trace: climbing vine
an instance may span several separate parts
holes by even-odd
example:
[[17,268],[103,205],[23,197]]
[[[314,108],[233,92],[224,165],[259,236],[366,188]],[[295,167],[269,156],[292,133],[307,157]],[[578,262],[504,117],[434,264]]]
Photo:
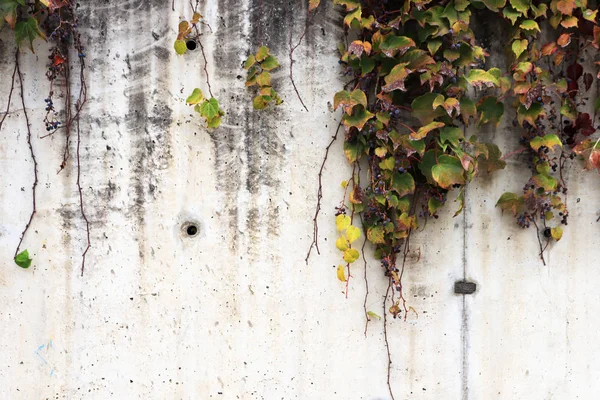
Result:
[[[32,129],[25,101],[23,78],[20,67],[21,49],[25,47],[34,52],[34,40],[38,38],[50,42],[46,76],[50,83],[49,95],[44,99],[46,112],[43,121],[47,133],[41,139],[51,136],[60,131],[64,133],[64,144],[62,160],[57,172],[64,170],[71,158],[71,142],[75,137],[76,143],[75,159],[77,174],[76,184],[78,192],[80,212],[86,226],[86,246],[82,254],[81,273],[83,275],[87,253],[91,246],[90,235],[90,225],[84,210],[83,195],[81,183],[81,140],[80,113],[87,100],[87,86],[84,75],[86,54],[78,29],[78,19],[76,13],[77,4],[72,0],[0,0],[0,30],[6,25],[14,31],[15,43],[17,48],[15,52],[15,65],[6,110],[0,122],[0,130],[8,115],[15,86],[18,81],[22,106],[26,122],[27,141],[34,166],[34,181],[32,187],[32,211],[23,231],[15,252],[14,260],[17,265],[23,268],[30,267],[32,260],[27,249],[19,251],[36,213],[36,190],[38,182],[38,167],[32,142]],[[77,65],[78,92],[72,93],[72,76]],[[55,98],[60,98],[63,102],[61,109],[57,110],[54,103]],[[60,93],[55,92],[56,81],[60,81]]]

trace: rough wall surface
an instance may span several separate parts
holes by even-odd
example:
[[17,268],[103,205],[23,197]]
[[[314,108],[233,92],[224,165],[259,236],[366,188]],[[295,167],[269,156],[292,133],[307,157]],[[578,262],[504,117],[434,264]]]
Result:
[[[29,271],[16,267],[11,258],[30,210],[32,171],[20,98],[14,97],[0,140],[0,398],[5,399],[389,399],[382,323],[373,320],[365,337],[362,310],[365,292],[362,264],[355,267],[348,300],[334,274],[339,255],[334,246],[333,210],[343,195],[339,185],[350,173],[338,142],[330,154],[324,177],[323,213],[320,219],[321,253],[303,262],[311,240],[318,167],[340,117],[326,106],[341,84],[335,44],[341,39],[340,15],[324,6],[295,55],[295,77],[310,113],[303,111],[288,78],[288,44],[290,29],[297,40],[305,24],[303,3],[279,0],[207,1],[202,11],[213,32],[206,27],[203,37],[213,91],[227,113],[221,128],[209,133],[184,100],[195,86],[206,90],[200,51],[177,57],[171,47],[180,18],[190,14],[187,2],[148,0],[82,2],[80,26],[88,48],[89,99],[83,119],[82,166],[85,206],[91,223],[92,245],[84,277],[79,275],[80,255],[85,245],[85,226],[80,216],[74,165],[57,175],[64,140],[59,136],[42,139],[43,99],[47,90],[45,44],[37,42],[36,54],[22,54],[26,99],[34,134],[33,145],[39,160],[38,213],[24,242],[35,260]],[[398,399],[595,399],[600,389],[599,290],[596,210],[600,209],[600,181],[595,174],[571,174],[571,222],[562,241],[549,249],[545,268],[538,259],[534,232],[521,232],[493,206],[504,190],[518,191],[528,172],[517,158],[505,170],[468,187],[466,212],[453,220],[451,209],[413,238],[423,257],[411,261],[405,278],[410,305],[417,311],[406,322],[391,320],[388,328],[393,361],[391,382]],[[263,38],[282,63],[273,80],[286,102],[278,108],[256,113],[244,84],[242,61],[261,42],[256,32],[261,25]],[[0,33],[0,107],[5,108],[14,51],[11,35]],[[368,258],[369,309],[382,315],[382,295],[387,284],[375,260]],[[517,146],[510,124],[488,133],[506,150]],[[465,278],[478,282],[478,292],[468,297],[453,294],[453,282]],[[201,227],[198,236],[188,238],[181,226],[191,222]],[[502,54],[502,42],[492,41],[494,54]]]

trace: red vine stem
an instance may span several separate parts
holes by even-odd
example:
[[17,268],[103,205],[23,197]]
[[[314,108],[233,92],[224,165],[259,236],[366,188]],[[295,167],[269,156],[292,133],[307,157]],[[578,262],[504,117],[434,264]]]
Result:
[[501,157],[500,160],[504,160],[516,154],[519,154],[530,149],[530,148],[523,147],[512,152],[506,154]]
[[[81,185],[81,171],[80,152],[81,142],[80,115],[81,110],[87,101],[87,85],[84,77],[85,63],[84,58],[79,57],[80,63],[80,89],[78,99],[76,103],[76,112],[75,116],[76,120],[77,138],[76,156],[77,160],[77,178],[76,183],[78,190],[81,215],[86,224],[86,232],[87,244],[82,254],[81,272],[81,276],[83,276],[86,258],[87,253],[91,247],[90,230],[90,224],[84,209],[83,197],[83,193]],[[79,36],[77,36],[75,44],[79,54],[82,51]]]
[[[197,24],[192,24],[196,33],[196,38],[197,42],[200,47],[204,62],[203,70],[204,70],[206,77],[206,81],[208,88],[209,93],[211,97],[214,97],[210,83],[209,74],[207,70],[207,66],[208,62],[206,57],[204,47],[200,39],[200,33]],[[190,0],[190,5],[193,11],[193,13],[197,13],[197,8],[199,4],[198,0],[196,0],[196,4],[197,5],[193,6]]]
[[318,174],[318,185],[317,200],[315,214],[313,218],[313,238],[308,251],[305,259],[305,263],[307,264],[312,251],[313,247],[316,248],[317,254],[321,255],[318,244],[318,217],[320,213],[321,208],[322,190],[322,176],[325,164],[328,158],[329,151],[331,147],[337,138],[339,130],[342,125],[341,121],[340,121],[334,135],[326,148],[325,155]]
[[[367,337],[368,324],[370,320],[367,309],[367,304],[369,292],[369,289],[367,273],[367,262],[364,250],[367,240],[366,231],[365,233],[363,228],[364,239],[363,237],[363,243],[361,248],[361,252],[364,263],[364,273],[365,287],[366,291],[364,299],[363,306],[365,317],[365,323],[364,336]],[[359,215],[361,221],[361,225],[364,229],[364,224],[362,214]]]
[[24,89],[22,75],[20,68],[19,57],[19,50],[17,50],[15,57],[15,69],[18,75],[20,86],[21,101],[26,122],[27,130],[27,142],[34,165],[34,181],[32,187],[33,208],[28,221],[22,233],[14,255],[15,260],[19,253],[20,247],[36,213],[36,189],[38,182],[38,176],[37,169],[38,165],[33,148],[31,139],[32,137],[30,124],[24,98]]
[[3,124],[9,113],[12,95],[14,90],[15,78],[17,70],[17,63],[15,63],[15,65],[12,76],[12,81],[10,90],[8,98],[8,102],[6,111],[4,115],[0,121],[0,128],[1,130]]
[[289,45],[290,49],[289,54],[290,65],[289,76],[294,89],[297,96],[304,109],[308,112],[309,111],[301,97],[294,80],[293,75],[293,63],[294,65],[293,53],[300,45],[307,32],[309,27],[312,23],[316,14],[316,9],[315,9],[306,24],[304,30],[296,44],[292,46],[293,27],[290,28],[289,41]]
[[384,337],[388,360],[387,373],[387,384],[390,395],[393,400],[395,400],[390,381],[392,361],[391,356],[390,349],[387,332],[387,301],[392,283],[391,276],[388,280],[388,287],[384,298],[383,305],[384,311],[383,309],[384,322],[383,327],[384,333]]

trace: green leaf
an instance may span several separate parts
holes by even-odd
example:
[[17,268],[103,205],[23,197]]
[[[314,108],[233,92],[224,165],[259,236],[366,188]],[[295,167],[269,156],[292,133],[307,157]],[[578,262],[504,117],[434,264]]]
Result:
[[416,132],[411,132],[410,137],[413,140],[419,140],[425,138],[428,134],[431,131],[445,126],[445,124],[441,122],[435,121],[434,121],[422,127]]
[[187,51],[187,49],[186,42],[182,40],[176,40],[174,43],[174,48],[176,52],[178,55],[182,55],[186,53]]
[[17,18],[17,8],[24,5],[22,0],[0,0],[0,28],[2,28],[5,21],[14,30]]
[[531,104],[530,108],[528,109],[523,105],[520,106],[517,111],[517,118],[520,125],[523,126],[523,122],[526,121],[531,125],[535,125],[538,118],[545,117],[546,115],[545,111],[542,104],[537,102]]
[[455,127],[445,127],[441,129],[440,136],[440,141],[442,144],[449,143],[455,147],[458,147],[461,139],[464,139],[464,134],[462,129]]
[[430,197],[428,201],[428,209],[430,216],[433,216],[439,208],[441,208],[443,204],[441,201],[434,197]]
[[571,100],[567,98],[567,99],[564,100],[560,110],[561,115],[562,115],[571,120],[574,121],[577,119],[578,112],[576,107]]
[[544,146],[552,150],[555,146],[562,147],[561,140],[554,134],[548,134],[544,136],[537,136],[531,140],[530,145],[533,150],[538,151],[540,147]]
[[261,62],[264,60],[269,56],[270,52],[267,46],[261,46],[257,51],[256,55],[255,57],[256,61]]
[[467,81],[472,85],[480,89],[484,86],[487,87],[499,86],[498,79],[492,74],[487,71],[479,69],[471,69],[466,77]]
[[248,69],[254,65],[255,65],[256,61],[255,55],[251,54],[252,55],[249,55],[244,64],[244,69],[248,70]]
[[435,118],[447,115],[446,111],[440,106],[434,107],[434,101],[438,98],[438,94],[430,92],[418,97],[411,103],[411,107],[413,111],[412,115],[420,120],[422,124],[428,124],[434,120]]
[[271,96],[267,96],[259,95],[260,96],[256,96],[253,100],[253,105],[254,109],[261,110],[265,109],[268,105],[272,98]]
[[199,88],[195,88],[190,96],[186,99],[186,103],[189,105],[194,105],[199,103],[205,100],[205,99],[202,92]]
[[29,17],[26,21],[22,21],[18,22],[15,26],[15,37],[18,47],[21,48],[24,41],[28,42],[28,46],[33,52],[33,41],[37,36],[45,40],[46,40],[46,36],[44,34],[39,28],[37,20],[33,17]]
[[221,122],[221,116],[219,115],[220,116],[216,116],[211,119],[207,120],[207,127],[210,128],[216,128],[220,126]]
[[345,90],[338,92],[334,95],[334,111],[340,106],[344,107],[344,111],[351,112],[354,106],[358,105],[367,106],[367,99],[365,93],[359,89],[355,89],[353,92],[349,92]]
[[506,6],[503,10],[503,15],[512,22],[512,25],[514,25],[519,17],[521,17],[521,13],[511,7]]
[[200,105],[200,114],[208,120],[220,115],[219,112],[220,111],[217,99],[213,98],[211,98],[211,99],[205,102]]
[[385,78],[386,85],[382,89],[386,92],[390,92],[396,90],[406,91],[404,84],[404,82],[410,71],[406,67],[407,63],[402,63],[395,66]]
[[486,171],[490,173],[494,171],[504,169],[506,166],[506,162],[501,159],[502,154],[499,148],[496,144],[490,143],[481,143],[485,150],[484,154],[485,158],[479,158],[479,165],[480,169]]
[[504,113],[504,105],[502,102],[498,102],[496,97],[492,96],[489,96],[482,99],[479,103],[477,107],[478,111],[480,114],[479,120],[480,119],[479,125],[490,123],[498,127],[500,123],[500,120]]
[[530,30],[528,31],[535,30],[541,33],[541,31],[538,24],[533,20],[525,20],[520,24],[520,28],[524,30]]
[[350,27],[352,23],[356,20],[360,22],[362,21],[362,11],[360,6],[353,11],[348,13],[347,14],[344,18],[344,25]]
[[336,226],[337,230],[341,232],[348,228],[351,224],[351,218],[347,215],[343,214],[339,214],[336,218]]
[[381,320],[381,317],[377,314],[375,312],[369,311],[367,313],[368,317],[373,318],[377,318],[375,319]]
[[523,52],[527,50],[528,44],[528,40],[524,39],[522,40],[515,40],[512,44],[512,50],[515,55],[515,58],[519,59],[519,57]]
[[357,250],[353,248],[348,249],[344,251],[343,259],[348,263],[352,263],[356,261],[359,258],[360,254]]
[[397,193],[400,198],[408,194],[412,194],[415,189],[415,183],[414,179],[411,174],[407,172],[403,173],[395,172],[392,177],[391,188]]
[[546,191],[554,191],[558,184],[557,180],[553,177],[549,175],[545,174],[537,174],[531,178],[531,182],[537,187],[543,188]]
[[447,155],[443,155],[439,156],[437,164],[433,166],[431,171],[433,179],[437,182],[439,186],[445,189],[449,189],[455,184],[465,184],[464,170],[460,161],[457,157]]
[[388,157],[380,162],[379,165],[380,169],[385,170],[394,170],[395,166],[395,161],[396,161],[394,157]]
[[385,233],[383,227],[379,226],[375,226],[370,228],[367,230],[367,237],[370,242],[374,244],[384,244],[385,242]]
[[20,267],[25,269],[29,268],[32,262],[32,260],[29,256],[28,250],[24,250],[18,254],[17,255],[14,260],[16,264]]
[[400,52],[400,54],[403,54],[411,47],[417,46],[414,41],[408,37],[404,36],[396,36],[392,34],[387,36],[380,45],[380,50],[388,57],[394,57],[397,52]]
[[529,0],[510,0],[510,4],[518,11],[522,13],[522,14],[526,16],[531,3],[531,1]]
[[347,159],[349,163],[352,163],[358,160],[359,156],[359,152],[358,143],[356,142],[345,141],[344,144],[344,152]]
[[475,104],[471,99],[467,97],[463,97],[460,101],[461,118],[467,127],[472,116],[475,120],[477,117],[477,108]]
[[513,212],[516,216],[520,208],[523,203],[523,197],[520,197],[514,193],[508,192],[502,194],[498,201],[497,200],[496,206],[500,206],[503,211],[509,210]]
[[355,107],[353,115],[345,115],[342,119],[343,124],[348,128],[352,127],[356,127],[357,129],[362,130],[367,121],[374,117],[374,114],[368,111],[364,107]]
[[269,72],[265,71],[264,71],[256,77],[258,85],[262,87],[267,86],[271,86],[271,76]]
[[347,229],[346,231],[346,235],[347,239],[350,243],[352,243],[359,239],[361,234],[360,229],[354,226],[350,225]]
[[488,8],[493,11],[498,11],[498,9],[504,7],[506,3],[506,0],[481,0],[482,3]]
[[465,192],[465,188],[463,185],[460,190],[458,195],[454,202],[459,202],[459,206],[453,217],[457,216],[463,211],[465,203],[465,195],[464,197]]
[[270,71],[279,67],[280,65],[277,59],[273,56],[269,56],[261,62],[261,66],[264,70],[269,71]]

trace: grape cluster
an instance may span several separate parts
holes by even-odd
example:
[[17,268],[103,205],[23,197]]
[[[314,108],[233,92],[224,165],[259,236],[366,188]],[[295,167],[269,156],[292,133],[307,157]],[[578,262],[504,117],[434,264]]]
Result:
[[525,229],[530,227],[530,221],[531,223],[530,215],[526,212],[522,214],[520,214],[518,215],[516,219],[517,219],[517,223],[521,228]]

